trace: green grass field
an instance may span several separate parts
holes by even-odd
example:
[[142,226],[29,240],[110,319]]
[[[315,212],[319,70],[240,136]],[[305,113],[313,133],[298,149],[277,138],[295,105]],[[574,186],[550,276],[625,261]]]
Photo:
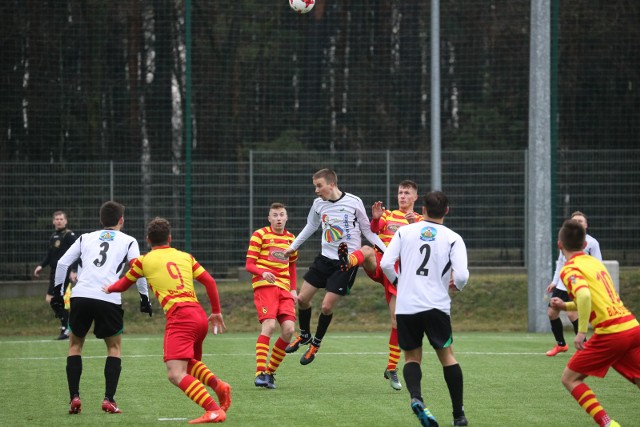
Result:
[[[233,387],[233,402],[225,425],[246,426],[410,426],[419,424],[409,407],[407,390],[393,391],[382,375],[386,365],[389,317],[381,286],[360,278],[350,296],[339,303],[331,326],[316,360],[306,367],[299,364],[300,353],[286,357],[276,376],[276,391],[253,386],[255,341],[259,330],[249,284],[240,282],[219,282],[219,289],[228,333],[206,338],[204,362]],[[0,426],[40,426],[63,425],[94,426],[116,423],[128,426],[155,425],[186,425],[186,420],[198,417],[203,412],[167,380],[162,357],[162,336],[165,321],[154,300],[156,313],[152,319],[138,312],[137,292],[131,290],[123,295],[126,333],[123,344],[123,369],[116,399],[124,414],[104,414],[100,409],[104,388],[104,343],[89,335],[83,357],[84,370],[81,385],[83,412],[77,416],[67,415],[68,399],[65,370],[68,343],[51,340],[57,333],[57,322],[41,297],[0,299]],[[455,298],[452,309],[456,355],[463,369],[465,381],[465,407],[471,426],[587,426],[594,425],[561,384],[560,377],[569,355],[565,353],[550,359],[543,354],[554,343],[551,334],[527,334],[527,280],[526,275],[474,275],[464,292]],[[638,390],[613,371],[604,379],[591,378],[588,382],[610,415],[624,426],[637,426],[640,413]],[[451,407],[441,368],[433,351],[428,349],[423,362],[423,393],[427,404],[442,426],[451,425]],[[640,309],[640,270],[621,271],[620,284],[622,300],[637,315]],[[321,298],[320,294],[314,302],[313,327]],[[200,301],[206,301],[203,289],[199,286]]]
[[[255,333],[232,333],[209,337],[205,342],[205,363],[233,387],[233,400],[225,426],[407,426],[419,424],[409,407],[407,390],[394,391],[382,377],[386,362],[387,334],[379,333],[329,333],[315,361],[307,366],[300,365],[298,353],[286,357],[276,376],[277,390],[257,389],[253,384]],[[52,341],[50,337],[0,338],[0,362],[2,366],[0,397],[0,410],[3,426],[40,426],[63,425],[96,426],[115,424],[130,426],[153,425],[185,425],[187,420],[199,416],[202,411],[167,380],[162,357],[162,337],[158,335],[126,334],[123,344],[123,369],[116,399],[124,414],[105,414],[100,409],[104,388],[104,343],[94,338],[88,338],[85,348],[81,393],[84,411],[79,415],[67,415],[68,399],[65,374],[66,342]],[[551,359],[543,355],[549,346],[548,336],[541,334],[473,332],[455,334],[455,350],[464,372],[466,412],[471,426],[590,426],[592,422],[561,385],[559,378],[569,356],[565,354]],[[640,408],[637,389],[612,371],[605,379],[588,380],[609,414],[624,426],[637,425]],[[451,424],[451,407],[441,368],[433,352],[428,350],[423,361],[423,391],[426,403],[442,426]]]

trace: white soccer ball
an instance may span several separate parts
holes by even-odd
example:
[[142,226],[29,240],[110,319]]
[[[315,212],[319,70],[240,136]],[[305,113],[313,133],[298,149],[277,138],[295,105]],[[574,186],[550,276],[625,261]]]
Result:
[[301,14],[305,14],[312,10],[315,4],[315,0],[289,0],[289,4],[292,9],[296,12]]

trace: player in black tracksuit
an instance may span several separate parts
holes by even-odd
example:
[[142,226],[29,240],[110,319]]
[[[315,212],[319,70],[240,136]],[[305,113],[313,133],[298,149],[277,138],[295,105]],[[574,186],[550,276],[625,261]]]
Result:
[[[56,211],[53,215],[53,223],[56,229],[49,239],[49,244],[46,256],[39,264],[34,271],[34,277],[40,277],[40,272],[43,267],[50,266],[49,285],[45,301],[49,302],[57,318],[59,318],[61,323],[61,332],[58,339],[68,339],[68,334],[67,330],[68,322],[68,311],[64,308],[64,304],[56,303],[52,298],[54,291],[54,282],[55,272],[58,261],[62,256],[76,240],[76,236],[74,232],[66,228],[67,221],[66,214],[61,211]],[[69,276],[65,281],[65,292],[69,282]],[[70,268],[70,273],[76,274]]]

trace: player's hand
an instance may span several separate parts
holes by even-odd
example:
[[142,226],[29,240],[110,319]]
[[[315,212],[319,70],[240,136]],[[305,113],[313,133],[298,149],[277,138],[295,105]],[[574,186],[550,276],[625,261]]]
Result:
[[565,310],[566,306],[566,303],[561,299],[557,297],[553,297],[550,301],[550,306],[558,310]]
[[276,278],[274,274],[268,271],[266,271],[262,274],[262,278],[268,282],[269,283],[274,283]]
[[50,304],[51,300],[52,300],[53,296],[49,294],[47,294],[46,293],[45,298],[46,303]]
[[151,316],[152,318],[152,307],[149,299],[147,295],[141,294],[140,295],[140,312],[143,313],[148,313],[150,318]]
[[288,247],[284,252],[284,256],[287,257],[289,257],[296,251],[290,247]]
[[586,333],[580,332],[575,336],[574,342],[575,348],[579,351],[584,349],[584,345],[586,341]]
[[41,266],[37,266],[34,270],[33,274],[35,278],[40,278],[40,273],[42,269],[42,267]]
[[552,283],[551,283],[547,286],[546,291],[548,293],[552,293],[553,291],[556,287],[557,286]]
[[223,317],[221,313],[214,313],[210,315],[208,319],[211,324],[212,328],[212,333],[215,335],[223,333],[226,329],[226,326],[224,322]]
[[409,212],[404,215],[405,218],[409,224],[415,223],[417,219],[416,213],[412,211]]
[[77,283],[77,272],[75,272],[71,271],[69,274],[69,278],[70,280],[73,284]]
[[109,288],[109,285],[104,285],[101,289],[105,294],[109,294],[111,293],[108,288]]
[[385,207],[383,206],[381,201],[376,201],[372,206],[371,210],[372,212],[372,220],[376,220],[380,219],[385,210]]
[[294,300],[294,304],[297,304],[299,299],[297,292],[297,290],[291,290],[290,292]]

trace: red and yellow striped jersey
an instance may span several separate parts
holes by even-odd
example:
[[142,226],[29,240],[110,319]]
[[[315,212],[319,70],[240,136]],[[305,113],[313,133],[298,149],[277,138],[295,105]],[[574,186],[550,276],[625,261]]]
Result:
[[594,331],[599,334],[610,334],[624,331],[639,325],[637,319],[623,304],[619,296],[615,290],[613,282],[605,266],[600,261],[593,257],[580,252],[569,259],[565,264],[560,273],[560,278],[565,285],[571,298],[575,300],[575,295],[580,289],[587,288],[591,295],[591,311],[589,315],[589,319]]
[[[398,228],[410,223],[405,218],[405,213],[400,210],[392,210],[394,211],[385,210],[382,215],[382,216],[378,221],[378,235],[385,245],[388,246]],[[422,221],[423,219],[422,215],[416,214],[416,221]]]
[[289,268],[289,264],[297,262],[298,252],[296,251],[289,257],[284,257],[284,252],[291,244],[295,240],[295,236],[290,232],[285,229],[282,234],[275,233],[269,225],[257,230],[252,234],[247,252],[246,258],[255,260],[257,268],[270,270],[276,277],[275,283],[270,283],[265,280],[259,275],[253,274],[252,279],[252,285],[254,289],[261,286],[275,285],[287,291],[291,291],[291,286]]
[[204,268],[190,254],[168,246],[162,246],[155,248],[145,255],[138,257],[132,264],[126,276],[130,280],[134,281],[143,276],[147,279],[149,286],[155,294],[166,315],[176,304],[199,305],[194,286],[194,279],[206,272]]

